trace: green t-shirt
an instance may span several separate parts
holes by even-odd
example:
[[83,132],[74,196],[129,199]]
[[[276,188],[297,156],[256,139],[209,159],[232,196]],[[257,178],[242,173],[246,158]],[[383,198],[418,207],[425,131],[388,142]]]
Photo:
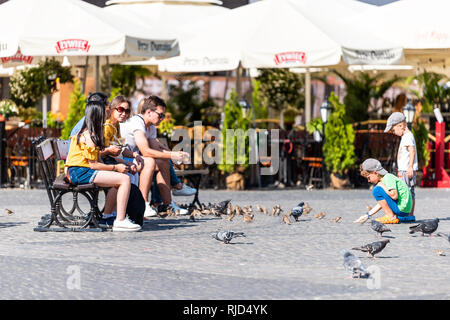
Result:
[[406,183],[399,178],[392,174],[387,173],[382,179],[383,184],[385,184],[389,191],[393,189],[397,190],[398,195],[397,204],[400,210],[405,213],[410,213],[412,208],[412,198],[411,193]]

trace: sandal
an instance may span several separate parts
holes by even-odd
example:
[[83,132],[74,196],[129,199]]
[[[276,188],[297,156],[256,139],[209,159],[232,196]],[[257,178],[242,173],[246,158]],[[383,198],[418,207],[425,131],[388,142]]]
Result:
[[399,222],[399,220],[397,216],[396,215],[393,219],[386,215],[385,216],[375,219],[375,220],[384,224],[398,224]]

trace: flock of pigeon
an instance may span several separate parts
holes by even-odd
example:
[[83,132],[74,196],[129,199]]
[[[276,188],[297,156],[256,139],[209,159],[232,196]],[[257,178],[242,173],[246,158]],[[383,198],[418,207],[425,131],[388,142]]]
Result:
[[[191,220],[195,221],[195,217],[200,217],[204,215],[213,214],[217,216],[225,216],[224,220],[231,221],[238,216],[242,216],[243,221],[248,222],[253,221],[254,215],[252,206],[245,206],[241,207],[237,205],[233,206],[230,200],[225,200],[218,204],[198,205],[194,208],[191,208]],[[386,225],[369,217],[371,229],[375,232],[375,236],[381,238],[380,240],[357,247],[353,247],[351,250],[366,252],[368,257],[375,258],[375,255],[379,253],[390,243],[390,239],[383,239],[383,233],[388,232],[392,232]],[[363,264],[361,260],[348,250],[342,250],[344,261],[344,268],[350,272],[353,278],[366,278],[370,277],[370,273]],[[308,214],[313,210],[306,202],[301,202],[281,217],[282,221],[288,225],[292,223],[291,218],[297,223],[303,214]],[[424,221],[409,227],[409,234],[418,233],[427,234],[431,237],[433,232],[437,230],[439,222],[438,218]],[[219,230],[211,234],[211,237],[225,244],[229,244],[233,238],[246,236],[243,232],[236,232],[229,230]],[[265,207],[256,204],[256,212],[263,213],[266,215],[279,216],[283,211],[280,205],[276,205],[272,208],[271,212]],[[450,242],[450,235],[438,231],[437,236],[445,238]],[[324,211],[313,215],[317,219],[322,219],[327,215]],[[336,223],[340,221],[343,217],[339,216],[331,220]],[[436,252],[441,255],[444,253],[440,250]]]
[[[351,272],[353,278],[366,278],[370,277],[370,274],[359,258],[358,258],[349,251],[344,249],[342,253],[344,257],[344,265],[345,269]],[[432,233],[437,230],[439,223],[439,218],[426,220],[418,224],[409,227],[409,233],[412,234],[419,232],[423,235],[428,234],[432,238]],[[382,240],[374,242],[358,247],[351,248],[353,249],[365,252],[374,259],[376,254],[380,253],[390,241],[389,239],[382,239]],[[382,223],[372,219],[368,216],[371,221],[371,228],[382,238],[384,232],[392,232],[387,226]],[[450,235],[438,231],[437,235],[446,238],[450,243]],[[443,251],[441,250],[436,251],[439,255],[443,255]]]

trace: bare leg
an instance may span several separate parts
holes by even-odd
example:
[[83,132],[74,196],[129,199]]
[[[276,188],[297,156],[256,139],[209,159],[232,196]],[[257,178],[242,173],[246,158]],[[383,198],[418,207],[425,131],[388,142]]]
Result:
[[152,181],[156,166],[156,162],[154,158],[146,157],[144,157],[144,166],[141,171],[140,173],[139,182],[139,188],[146,203],[148,202],[148,197]]
[[385,213],[388,216],[392,219],[396,218],[392,210],[387,203],[387,201],[385,200],[378,200],[377,202],[380,206],[381,208]]
[[108,191],[105,202],[105,205],[104,214],[111,214],[114,210],[116,207],[117,189],[115,188],[110,188]]
[[130,192],[131,186],[130,179],[128,175],[116,172],[110,171],[99,171],[96,176],[94,180],[95,184],[101,187],[113,187],[117,189],[117,219],[120,221],[125,219],[126,213],[126,209]]
[[171,200],[170,183],[170,165],[168,160],[158,159],[156,160],[158,173],[157,172],[156,178],[157,184],[164,204],[170,204],[172,199]]
[[412,208],[410,214],[409,212],[409,216],[413,216],[414,215],[415,203],[415,199],[413,199],[412,202]]

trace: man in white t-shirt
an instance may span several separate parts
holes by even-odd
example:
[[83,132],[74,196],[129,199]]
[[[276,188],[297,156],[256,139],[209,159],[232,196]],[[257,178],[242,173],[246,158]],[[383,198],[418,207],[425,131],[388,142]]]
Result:
[[414,217],[415,195],[414,187],[416,183],[416,172],[418,169],[418,163],[416,145],[414,136],[407,126],[406,122],[406,118],[404,114],[400,112],[395,112],[388,118],[385,132],[391,132],[396,135],[401,137],[401,139],[397,155],[397,174],[406,184],[410,189],[413,201],[412,209],[408,217]]
[[160,212],[167,211],[171,206],[170,167],[169,160],[180,161],[189,157],[188,153],[180,151],[171,151],[163,148],[156,138],[157,136],[156,126],[164,119],[166,106],[165,101],[156,96],[149,96],[144,102],[140,113],[130,119],[126,122],[121,124],[120,128],[122,137],[124,137],[127,147],[133,152],[138,151],[144,157],[144,166],[140,174],[139,181],[139,188],[146,202],[146,211],[151,210],[148,198],[154,172],[156,175],[156,179],[161,195],[163,203],[158,210]]

